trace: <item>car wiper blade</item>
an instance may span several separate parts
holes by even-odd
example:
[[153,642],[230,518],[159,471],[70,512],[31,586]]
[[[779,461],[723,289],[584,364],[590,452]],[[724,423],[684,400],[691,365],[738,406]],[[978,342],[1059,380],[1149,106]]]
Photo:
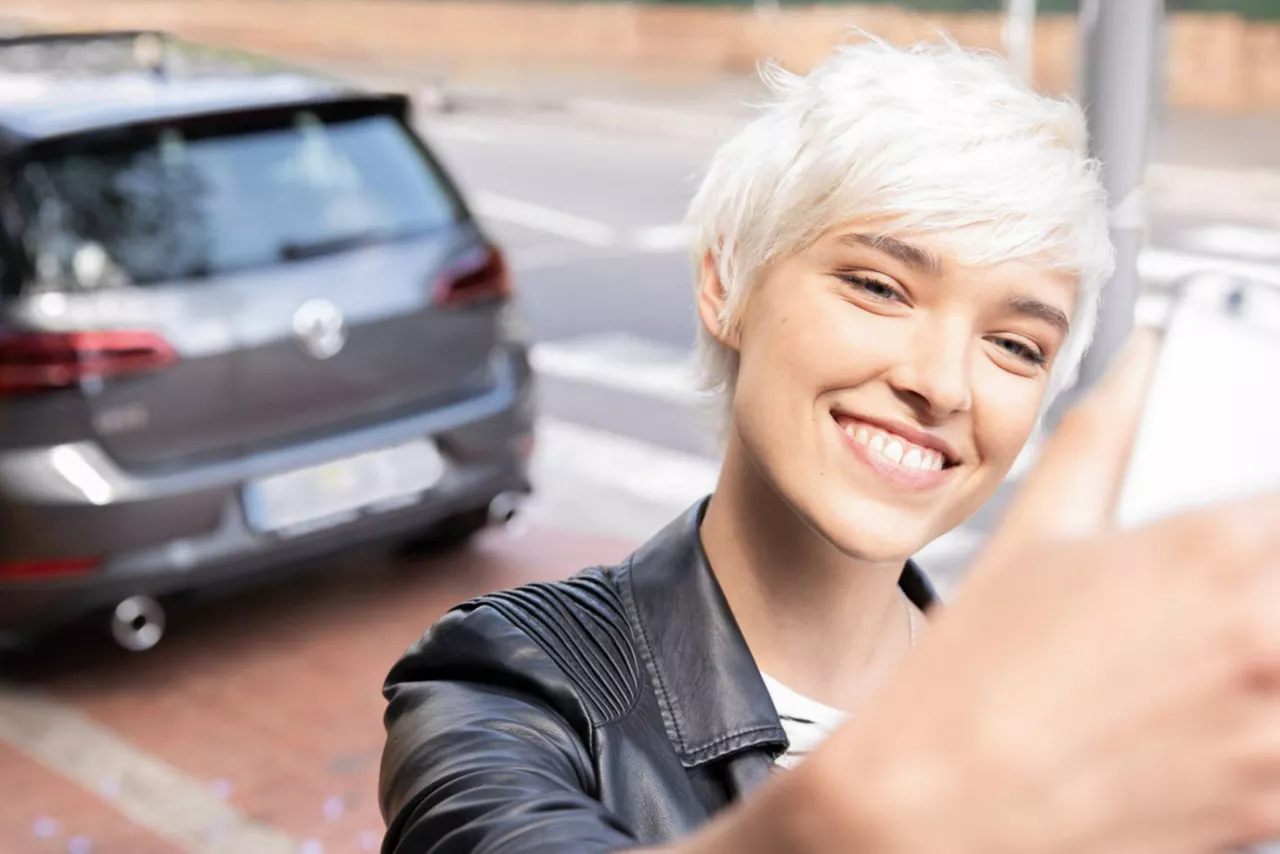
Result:
[[299,260],[343,252],[395,239],[398,234],[384,230],[372,230],[370,231],[312,241],[284,242],[279,248],[280,257],[286,260]]

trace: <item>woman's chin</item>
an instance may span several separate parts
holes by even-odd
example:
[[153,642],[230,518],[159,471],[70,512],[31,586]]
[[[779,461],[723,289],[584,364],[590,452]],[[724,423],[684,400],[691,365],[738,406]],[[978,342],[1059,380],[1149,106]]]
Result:
[[873,563],[903,563],[934,538],[926,520],[904,514],[900,511],[888,511],[884,509],[866,508],[850,518],[815,519],[819,532],[841,552],[852,558]]

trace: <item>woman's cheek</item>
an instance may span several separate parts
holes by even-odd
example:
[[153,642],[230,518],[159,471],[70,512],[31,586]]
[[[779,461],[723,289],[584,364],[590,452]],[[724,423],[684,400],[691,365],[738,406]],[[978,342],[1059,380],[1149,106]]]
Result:
[[991,371],[985,371],[975,379],[973,420],[975,427],[975,443],[984,461],[990,464],[1007,467],[1012,465],[1030,437],[1040,411],[1044,396],[1044,383],[1038,380],[1014,375],[993,365]]

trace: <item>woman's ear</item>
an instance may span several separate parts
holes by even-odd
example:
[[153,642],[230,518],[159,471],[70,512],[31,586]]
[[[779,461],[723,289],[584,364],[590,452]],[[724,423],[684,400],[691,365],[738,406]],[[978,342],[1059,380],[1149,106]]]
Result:
[[715,259],[709,250],[702,258],[697,295],[697,312],[702,325],[713,338],[729,349],[736,350],[738,345],[737,325],[724,322],[727,295]]

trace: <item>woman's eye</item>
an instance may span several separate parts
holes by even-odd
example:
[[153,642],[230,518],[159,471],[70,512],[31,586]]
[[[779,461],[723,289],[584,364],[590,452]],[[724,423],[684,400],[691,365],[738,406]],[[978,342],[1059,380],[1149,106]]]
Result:
[[991,339],[996,345],[1010,354],[1030,364],[1041,366],[1046,363],[1047,359],[1038,349],[1019,340],[1006,338]]
[[859,290],[877,299],[888,301],[900,301],[904,299],[902,295],[897,289],[883,281],[868,277],[854,274],[843,274],[839,277]]

